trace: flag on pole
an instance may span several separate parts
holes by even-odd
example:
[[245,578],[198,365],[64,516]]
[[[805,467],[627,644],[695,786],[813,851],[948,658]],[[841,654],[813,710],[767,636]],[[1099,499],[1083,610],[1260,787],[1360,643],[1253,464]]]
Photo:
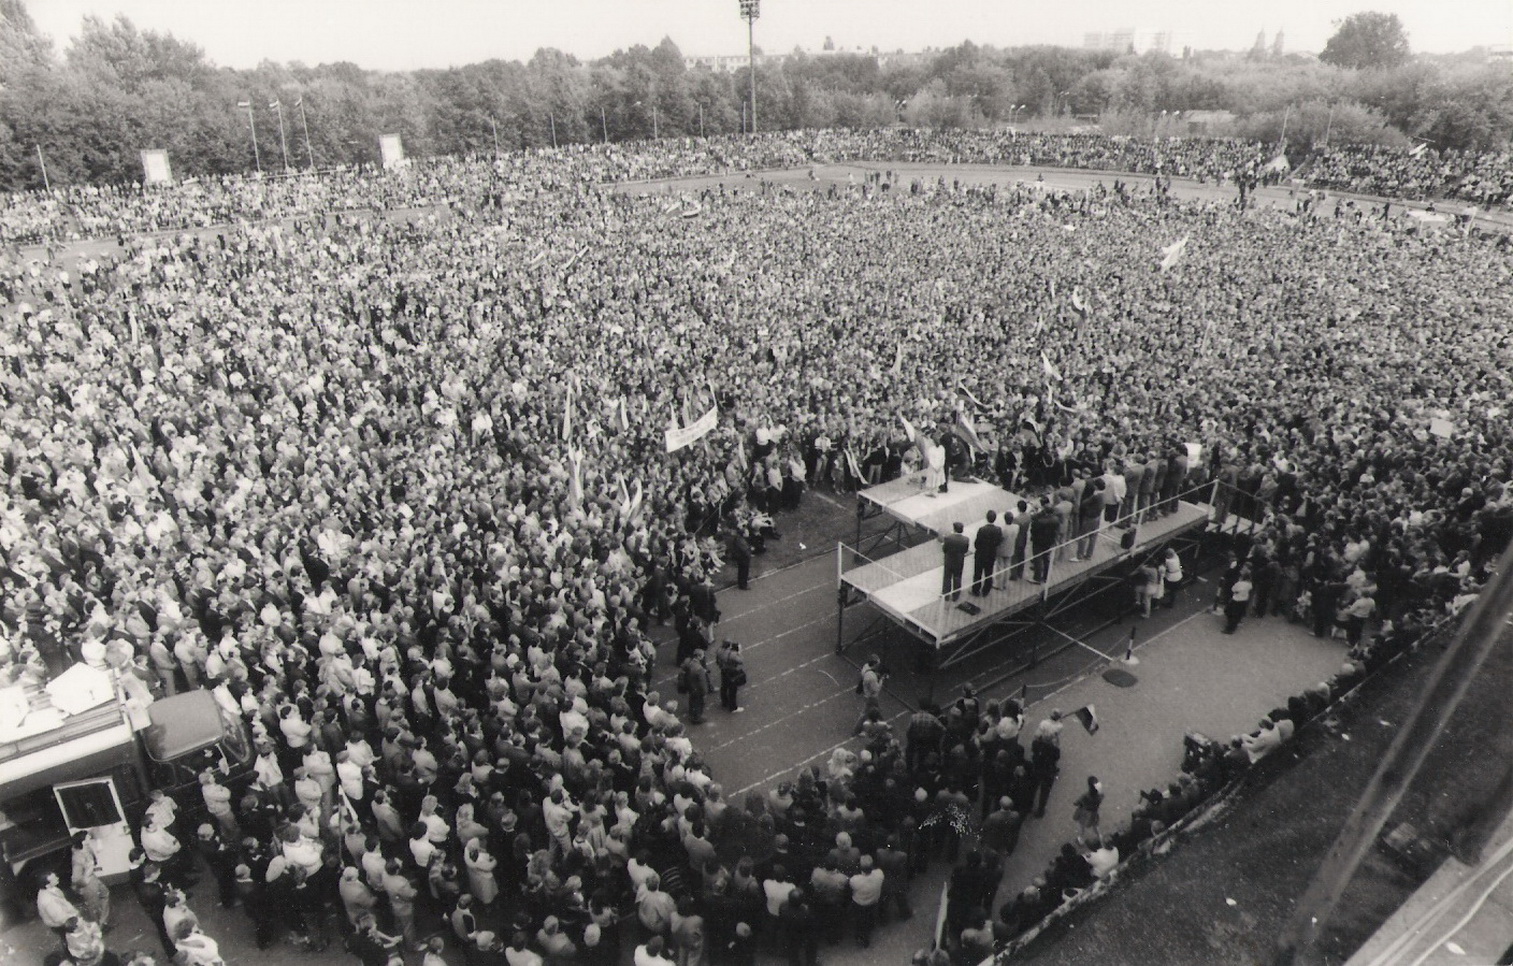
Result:
[[1040,354],[1044,371],[1047,377],[1056,381],[1061,381],[1063,377],[1056,366],[1050,360],[1043,349]]
[[1122,662],[1127,666],[1135,666],[1139,664],[1139,660],[1134,654],[1133,649],[1136,636],[1136,629],[1132,627],[1127,641],[1126,652]]
[[624,397],[620,397],[618,408],[619,421],[621,425],[622,431],[629,432],[630,425],[626,403]]
[[570,466],[570,477],[569,502],[572,507],[578,507],[582,505],[584,497],[581,470],[581,465],[583,454],[581,450],[575,449],[570,449],[568,454]]
[[953,428],[956,434],[970,447],[978,452],[987,452],[986,448],[980,439],[975,428],[964,412],[958,411],[956,424]]
[[904,356],[904,344],[901,340],[896,347],[895,359],[891,369],[891,374],[896,375],[901,374]]
[[957,390],[978,408],[985,410],[989,408],[970,391],[965,385],[958,383]]
[[857,481],[861,482],[865,480],[860,467],[849,444],[848,444],[845,450],[848,468]]
[[1084,300],[1080,287],[1074,287],[1071,298],[1071,302],[1074,309],[1085,323],[1091,311],[1089,303]]
[[1426,151],[1428,146],[1427,142],[1421,142],[1408,152],[1410,157],[1418,157]]
[[562,422],[562,439],[571,441],[572,431],[573,385],[569,383],[567,390]]
[[[909,420],[901,415],[900,418],[908,439],[914,446],[919,446],[919,435],[916,429]],[[920,446],[921,454],[924,447]]]
[[302,106],[302,99],[303,101],[302,95],[298,97],[294,103],[294,107],[298,107]]
[[1097,719],[1094,706],[1090,704],[1074,711],[1073,716],[1079,720],[1089,735],[1094,734],[1098,731],[1100,726]]
[[270,101],[268,105],[269,109],[277,109],[280,105],[279,99],[275,99]]
[[1028,690],[1028,683],[1023,681],[1019,698],[1022,705],[1027,698]]
[[1163,256],[1159,269],[1164,272],[1175,266],[1180,259],[1189,241],[1190,235],[1184,235],[1181,239],[1161,249]]

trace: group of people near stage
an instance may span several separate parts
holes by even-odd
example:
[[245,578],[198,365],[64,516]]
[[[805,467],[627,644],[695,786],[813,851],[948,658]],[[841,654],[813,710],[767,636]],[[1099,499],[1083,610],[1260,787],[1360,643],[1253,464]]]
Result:
[[[565,956],[743,962],[755,947],[809,954],[838,907],[855,943],[906,905],[908,869],[953,846],[946,817],[983,800],[984,723],[1003,736],[1006,707],[945,723],[957,740],[910,761],[881,721],[862,722],[866,754],[752,801],[729,802],[699,752],[685,684],[712,690],[747,674],[755,697],[767,676],[709,634],[714,582],[744,541],[777,539],[782,515],[808,486],[854,490],[870,468],[913,460],[898,421],[980,427],[965,460],[1038,499],[1127,468],[1189,459],[1183,479],[1220,481],[1235,514],[1259,522],[1230,587],[1272,576],[1267,601],[1370,644],[1379,622],[1447,612],[1474,596],[1509,528],[1508,258],[1474,236],[1408,234],[1395,224],[1184,202],[1128,185],[1083,195],[933,182],[923,190],[780,191],[746,179],[681,199],[624,196],[589,186],[617,154],[583,149],[506,161],[418,166],[428,194],[453,199],[450,217],[227,227],[190,235],[128,240],[124,254],[52,261],[0,255],[2,675],[31,689],[76,661],[117,668],[133,702],[178,687],[205,687],[258,733],[256,783],[231,791],[211,771],[195,800],[141,828],[137,894],[161,928],[162,950],[198,964],[219,955],[185,909],[227,899],[246,908],[254,941],[346,945],[375,965],[403,952],[460,962],[459,947],[517,964]],[[350,184],[352,202],[410,204],[383,176]],[[715,429],[670,453],[666,431],[715,411]],[[59,949],[84,966],[106,959],[90,938],[70,942],[65,919]],[[769,141],[774,157],[840,135],[789,134]],[[675,626],[681,661],[656,656],[662,621]],[[643,175],[698,163],[673,157],[634,169]],[[986,885],[959,908],[993,915]]]

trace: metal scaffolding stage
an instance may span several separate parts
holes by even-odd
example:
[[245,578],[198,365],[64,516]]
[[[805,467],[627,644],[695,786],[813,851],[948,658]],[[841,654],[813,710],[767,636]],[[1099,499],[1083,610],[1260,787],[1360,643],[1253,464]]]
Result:
[[[1008,574],[994,574],[995,588],[982,597],[970,595],[972,564],[969,558],[960,599],[953,601],[943,595],[944,566],[939,538],[875,559],[842,543],[837,549],[838,611],[837,649],[842,652],[873,635],[885,620],[902,628],[922,644],[923,657],[932,669],[948,667],[1008,639],[1028,627],[1040,625],[1111,586],[1125,581],[1134,562],[1161,546],[1181,542],[1208,526],[1213,512],[1208,499],[1210,487],[1202,487],[1171,503],[1171,512],[1137,521],[1134,513],[1100,527],[1091,556],[1075,561],[1078,538],[1051,548],[1049,570],[1045,583],[1032,582],[1033,563],[1025,559],[1020,580]],[[955,521],[964,522],[969,540],[983,523],[987,509],[1002,511],[1017,506],[1017,496],[983,482],[951,483],[950,492],[933,500],[914,483],[894,481],[859,494],[898,520],[901,532],[915,527],[939,536]],[[870,624],[848,642],[844,630],[846,608],[861,602],[871,603],[878,613]]]

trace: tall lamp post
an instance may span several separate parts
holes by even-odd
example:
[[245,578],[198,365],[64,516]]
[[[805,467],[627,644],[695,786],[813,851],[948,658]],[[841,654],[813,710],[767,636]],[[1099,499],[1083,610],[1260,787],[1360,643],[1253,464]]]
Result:
[[277,116],[280,138],[280,142],[284,169],[287,175],[289,168],[288,155],[284,124],[282,115],[281,100],[275,99],[268,106],[275,111]]
[[255,120],[252,101],[239,101],[237,107],[244,108],[248,111],[249,122],[254,150],[254,156],[257,173],[261,175],[260,153],[258,145],[255,124]]
[[759,0],[739,0],[740,17],[748,23],[749,98],[750,108],[749,132],[756,133],[756,99],[754,53],[754,21],[759,18]]

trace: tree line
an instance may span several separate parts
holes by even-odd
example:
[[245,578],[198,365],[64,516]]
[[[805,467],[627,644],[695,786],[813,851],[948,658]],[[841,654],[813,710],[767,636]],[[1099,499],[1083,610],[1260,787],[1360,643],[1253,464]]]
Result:
[[[398,133],[411,155],[462,154],[647,138],[730,134],[746,130],[747,71],[691,70],[670,38],[651,48],[639,45],[587,63],[554,49],[540,49],[528,62],[493,60],[445,70],[373,71],[347,62],[317,65],[263,63],[248,71],[217,67],[194,44],[165,33],[140,30],[126,19],[85,18],[80,34],[62,52],[38,32],[21,0],[0,0],[0,191],[42,187],[44,162],[52,185],[140,181],[140,149],[165,148],[179,177],[242,173],[254,169],[253,123],[264,171],[281,171],[285,161],[273,101],[280,103],[289,165],[295,169],[377,161],[377,134]],[[1257,47],[1248,53],[1184,51],[1182,56],[1036,47],[1001,49],[970,43],[917,55],[829,53],[766,59],[755,70],[759,129],[995,126],[1024,124],[1043,129],[1097,122],[1107,134],[1172,135],[1201,132],[1309,144],[1321,142],[1405,145],[1418,137],[1441,149],[1505,150],[1513,130],[1513,73],[1487,64],[1484,52],[1437,58],[1411,55],[1396,19],[1366,13],[1346,20],[1320,59]]]

